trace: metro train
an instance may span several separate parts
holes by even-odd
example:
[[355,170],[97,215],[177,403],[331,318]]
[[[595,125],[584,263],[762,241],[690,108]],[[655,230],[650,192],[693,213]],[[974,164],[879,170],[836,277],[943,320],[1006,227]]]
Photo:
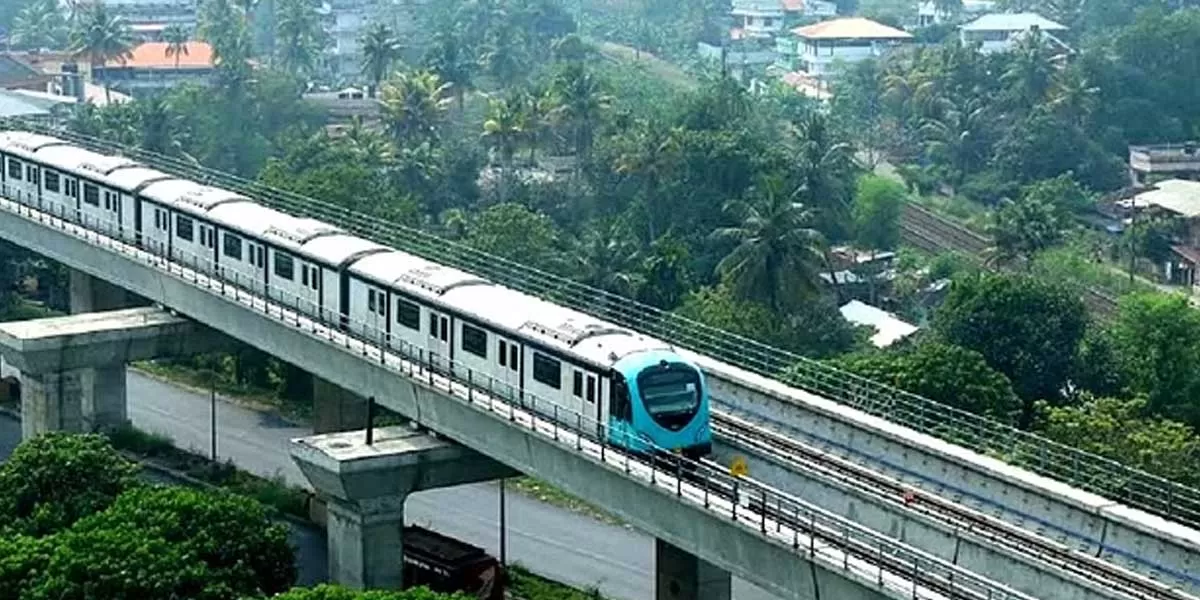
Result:
[[508,384],[515,393],[555,403],[573,423],[577,412],[605,424],[609,443],[640,453],[665,451],[697,458],[711,453],[710,406],[704,372],[668,344],[587,315],[490,282],[480,277],[348,234],[333,225],[276,211],[240,194],[170,175],[125,157],[99,154],[53,137],[22,131],[0,131],[0,181],[5,197],[67,219],[160,256],[183,263],[287,305],[297,307],[322,322],[364,340],[416,351],[438,369],[452,369],[459,365]]

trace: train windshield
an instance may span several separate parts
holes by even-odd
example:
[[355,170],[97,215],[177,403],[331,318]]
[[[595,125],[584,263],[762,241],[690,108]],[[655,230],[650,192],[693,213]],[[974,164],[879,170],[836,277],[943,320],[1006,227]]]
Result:
[[690,417],[698,410],[701,399],[701,387],[699,375],[693,368],[681,363],[672,363],[644,370],[638,377],[638,389],[643,403],[652,417],[661,422],[663,417],[671,417],[675,416]]

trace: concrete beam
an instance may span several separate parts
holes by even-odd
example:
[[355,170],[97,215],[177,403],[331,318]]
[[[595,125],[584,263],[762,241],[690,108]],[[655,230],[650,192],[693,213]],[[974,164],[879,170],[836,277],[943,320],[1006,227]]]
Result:
[[515,471],[467,448],[402,426],[376,428],[373,444],[367,445],[365,431],[342,432],[294,439],[292,449],[293,458],[315,489],[329,501],[326,525],[330,576],[333,581],[351,588],[402,588],[403,506],[408,495],[417,491],[489,480],[517,475]]
[[312,376],[313,431],[318,434],[345,431],[365,428],[367,424],[367,400],[337,385],[317,376]]
[[213,331],[198,324],[155,307],[145,307],[4,323],[0,324],[0,352],[8,364],[26,374],[39,374],[100,367],[121,367],[130,362],[170,356],[179,356],[211,351],[224,345],[223,338]]
[[127,291],[104,280],[74,269],[70,269],[68,282],[69,288],[69,309],[72,314],[77,314],[126,308],[146,304],[145,300]]

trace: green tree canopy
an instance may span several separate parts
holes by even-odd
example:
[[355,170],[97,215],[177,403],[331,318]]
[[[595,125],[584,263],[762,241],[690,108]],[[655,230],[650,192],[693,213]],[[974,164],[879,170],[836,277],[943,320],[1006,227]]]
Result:
[[22,443],[0,468],[0,530],[5,526],[34,535],[42,535],[65,529],[81,518],[106,508],[122,493],[136,485],[137,465],[125,459],[101,436],[48,433]]
[[1117,318],[1112,330],[1118,354],[1123,362],[1132,390],[1147,397],[1147,409],[1153,414],[1195,425],[1200,425],[1200,312],[1193,308],[1185,296],[1153,293],[1141,293],[1124,297],[1120,302]]
[[907,193],[902,184],[884,177],[873,175],[865,175],[859,178],[854,200],[853,215],[856,242],[866,248],[883,251],[894,250],[900,243],[900,219]]
[[989,366],[983,355],[975,351],[935,340],[925,340],[913,346],[894,350],[851,355],[835,361],[838,366],[859,375],[965,411],[1012,423],[1020,411],[1021,405],[1007,377]]
[[418,587],[400,591],[370,590],[351,590],[340,586],[324,584],[310,589],[298,588],[273,596],[271,600],[468,600],[467,596],[460,594],[453,595],[434,593],[424,587]]
[[1085,333],[1088,321],[1085,307],[1077,296],[1062,286],[1025,276],[1006,274],[982,274],[956,278],[944,303],[933,316],[934,330],[948,342],[980,352],[992,367],[1009,377],[1017,394],[1024,402],[1020,424],[1028,426],[1033,415],[1033,405],[1036,400],[1060,400],[1078,346]]

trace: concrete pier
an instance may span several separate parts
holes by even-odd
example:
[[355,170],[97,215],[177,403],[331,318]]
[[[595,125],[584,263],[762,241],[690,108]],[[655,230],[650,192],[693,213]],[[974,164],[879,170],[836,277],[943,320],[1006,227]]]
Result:
[[5,323],[0,325],[0,351],[6,363],[21,372],[22,432],[26,439],[48,431],[93,431],[121,425],[126,421],[125,365],[129,362],[210,351],[221,346],[224,339],[215,332],[158,308],[145,307],[105,312]]
[[330,580],[345,586],[360,589],[400,589],[403,584],[402,569],[404,502],[409,494],[423,490],[452,486],[513,476],[513,470],[465,447],[415,431],[407,426],[375,428],[373,445],[366,444],[366,432],[362,430],[318,435],[293,440],[292,457],[313,486],[328,504],[327,533]]
[[[117,364],[84,368],[67,375],[67,383],[72,383],[78,378],[82,405],[79,416],[82,422],[82,431],[93,431],[107,426],[124,424],[127,420],[125,364]],[[115,310],[145,305],[147,301],[119,287],[72,268],[69,272],[69,311],[73,315]],[[59,421],[60,429],[76,431],[73,414],[79,407],[72,401],[62,405],[63,415],[67,420]]]
[[660,539],[655,540],[655,567],[656,573],[655,600],[731,600],[731,574],[727,571],[709,563],[688,552]]

